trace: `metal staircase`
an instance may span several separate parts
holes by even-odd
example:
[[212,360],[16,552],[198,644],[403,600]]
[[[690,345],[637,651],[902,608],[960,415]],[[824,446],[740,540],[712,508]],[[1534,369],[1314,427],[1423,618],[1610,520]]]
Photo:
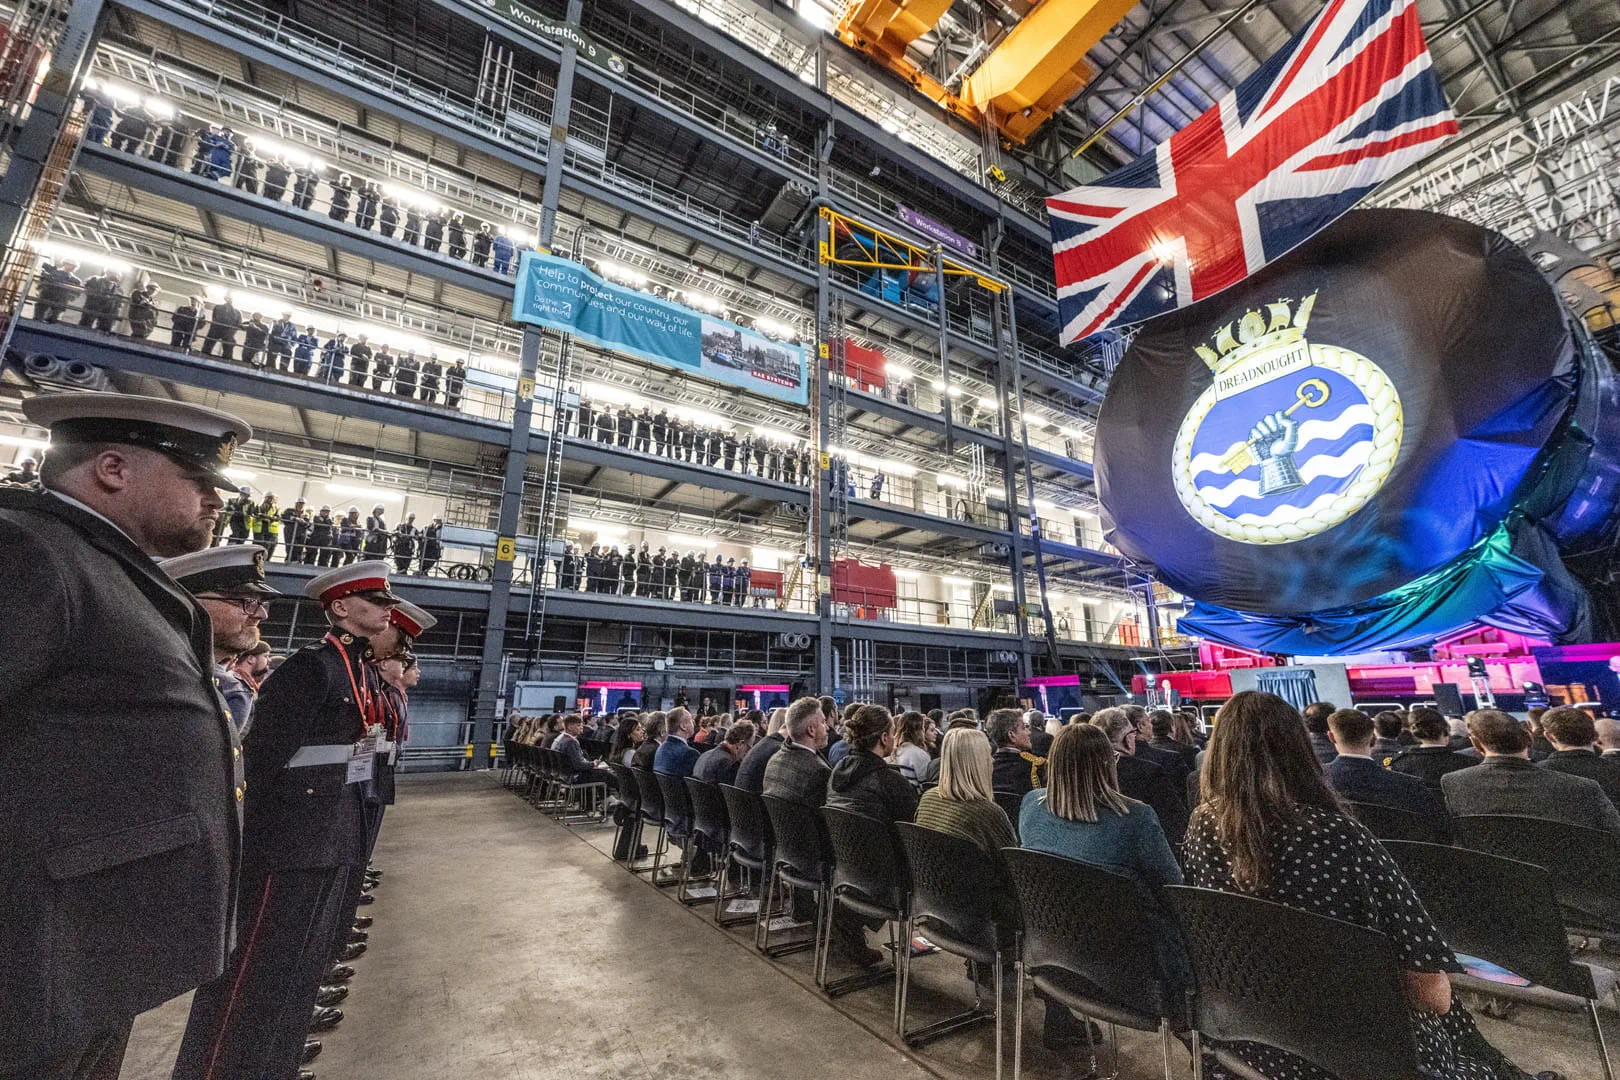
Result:
[[[548,434],[539,483],[540,496],[536,512],[536,547],[530,564],[531,588],[525,634],[534,655],[538,654],[545,621],[547,588],[545,580],[546,564],[556,555],[559,571],[562,545],[558,529],[563,449],[567,436],[557,421],[563,401],[561,390],[566,384],[573,347],[572,336],[559,335],[554,342],[542,341],[533,400],[532,428]],[[551,551],[555,541],[557,550]]]

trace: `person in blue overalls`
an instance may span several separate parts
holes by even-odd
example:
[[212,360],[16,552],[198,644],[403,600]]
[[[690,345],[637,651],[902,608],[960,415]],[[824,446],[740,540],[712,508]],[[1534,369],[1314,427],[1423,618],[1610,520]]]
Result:
[[493,268],[496,272],[503,275],[511,273],[511,265],[514,249],[512,241],[503,233],[497,233],[492,240]]
[[312,369],[316,351],[320,344],[314,327],[310,326],[295,339],[293,362],[293,373],[297,375],[309,375]]

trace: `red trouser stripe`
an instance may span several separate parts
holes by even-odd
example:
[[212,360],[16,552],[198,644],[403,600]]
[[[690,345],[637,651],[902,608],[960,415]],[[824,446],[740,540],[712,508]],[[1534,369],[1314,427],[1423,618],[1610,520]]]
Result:
[[243,948],[237,974],[220,1023],[219,1033],[210,1052],[203,1080],[213,1080],[220,1052],[230,1027],[231,1018],[243,983],[251,965],[252,954],[267,907],[271,891],[272,877],[266,874],[261,899],[248,939]]

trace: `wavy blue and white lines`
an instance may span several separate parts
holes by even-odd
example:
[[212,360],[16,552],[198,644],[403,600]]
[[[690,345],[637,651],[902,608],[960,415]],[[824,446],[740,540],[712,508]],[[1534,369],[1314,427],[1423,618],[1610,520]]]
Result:
[[[1307,420],[1299,425],[1298,445],[1295,451],[1296,461],[1302,460],[1309,454],[1343,452],[1329,447],[1313,448],[1313,444],[1324,440],[1341,441],[1346,435],[1356,434],[1358,438],[1371,439],[1375,414],[1370,404],[1361,402],[1347,407],[1332,418]],[[1224,446],[1219,451],[1198,453],[1192,458],[1190,473],[1196,479],[1203,473],[1216,471],[1219,463],[1229,448]],[[1353,429],[1365,427],[1364,433]]]

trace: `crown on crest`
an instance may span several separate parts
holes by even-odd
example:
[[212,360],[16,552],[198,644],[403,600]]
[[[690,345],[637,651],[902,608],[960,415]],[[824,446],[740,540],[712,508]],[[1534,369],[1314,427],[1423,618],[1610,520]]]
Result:
[[1212,371],[1218,372],[1265,348],[1302,341],[1318,294],[1314,292],[1303,298],[1296,311],[1291,300],[1286,298],[1267,304],[1265,312],[1250,310],[1237,322],[1224,325],[1212,335],[1213,348],[1209,345],[1197,345],[1194,350]]

